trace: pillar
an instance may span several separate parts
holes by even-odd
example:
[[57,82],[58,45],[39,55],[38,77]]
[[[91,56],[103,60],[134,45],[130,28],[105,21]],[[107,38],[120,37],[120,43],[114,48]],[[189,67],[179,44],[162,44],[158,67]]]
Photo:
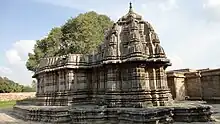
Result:
[[156,74],[156,72],[155,68],[149,68],[149,74],[150,82],[149,80],[151,90],[152,98],[152,102],[154,106],[159,106],[159,102],[158,99],[159,101],[159,96],[157,90]]

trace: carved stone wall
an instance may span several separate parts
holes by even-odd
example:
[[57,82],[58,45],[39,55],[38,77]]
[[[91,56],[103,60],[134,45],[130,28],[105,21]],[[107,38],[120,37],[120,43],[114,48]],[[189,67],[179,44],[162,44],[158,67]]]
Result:
[[194,100],[198,100],[202,98],[202,89],[201,80],[201,76],[199,71],[195,71],[197,72],[193,72],[185,73],[185,83],[187,95],[189,98],[190,99]]
[[220,69],[213,69],[215,70],[202,71],[201,74],[201,82],[202,88],[201,86],[202,91],[202,95],[203,99],[208,100],[220,100],[220,89],[219,91],[220,87]]
[[186,94],[186,85],[184,73],[180,72],[168,72],[167,75],[168,82],[168,86],[170,87],[173,98],[173,99],[178,100],[185,100]]

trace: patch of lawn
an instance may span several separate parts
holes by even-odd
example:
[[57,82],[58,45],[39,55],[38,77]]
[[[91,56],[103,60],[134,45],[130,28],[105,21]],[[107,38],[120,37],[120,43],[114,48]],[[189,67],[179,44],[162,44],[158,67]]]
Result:
[[0,101],[0,109],[5,108],[12,108],[14,104],[15,106],[16,102],[15,100],[11,101]]

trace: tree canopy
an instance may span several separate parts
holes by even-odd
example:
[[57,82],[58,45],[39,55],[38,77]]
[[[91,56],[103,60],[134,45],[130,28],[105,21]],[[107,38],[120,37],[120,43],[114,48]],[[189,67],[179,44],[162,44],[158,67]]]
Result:
[[36,82],[31,83],[33,84],[32,87],[28,86],[21,85],[11,80],[6,77],[0,77],[0,93],[4,93],[17,92],[35,92],[36,88],[33,83],[34,83]]
[[104,31],[112,25],[113,23],[109,17],[105,15],[100,15],[93,11],[82,14],[79,14],[77,17],[69,19],[65,24],[60,27],[56,27],[51,30],[48,35],[48,36],[40,40],[37,40],[35,45],[34,47],[34,51],[33,53],[29,53],[29,57],[27,62],[26,65],[27,69],[31,71],[35,71],[37,66],[40,61],[41,58],[46,57],[50,57],[63,55],[71,53],[77,53],[84,54],[91,53],[104,39]]

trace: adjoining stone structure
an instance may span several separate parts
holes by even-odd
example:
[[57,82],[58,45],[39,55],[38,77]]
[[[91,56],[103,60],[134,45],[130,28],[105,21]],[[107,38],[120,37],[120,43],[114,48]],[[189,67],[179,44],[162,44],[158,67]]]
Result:
[[207,100],[215,101],[219,101],[220,99],[220,89],[219,91],[220,87],[220,69],[213,69],[211,70],[201,71],[201,87],[202,99]]
[[[185,92],[185,94],[181,94],[183,95],[181,97],[183,101],[186,96],[187,99],[194,100],[203,100],[210,101],[208,100],[215,101],[219,101],[220,99],[220,89],[219,91],[220,83],[220,69],[207,69],[193,70],[183,71],[182,69],[180,70],[176,70],[167,72],[168,82],[169,87],[171,88],[171,92],[173,96],[175,96],[176,91],[177,92]],[[179,88],[180,84],[182,86],[182,90],[180,91],[180,86]],[[176,80],[177,78],[181,80],[181,82],[178,81],[180,80]],[[174,97],[175,98],[173,99],[178,99],[178,97]],[[181,76],[178,75],[182,74],[181,75]]]
[[[167,84],[167,78],[165,70],[167,66],[171,65],[169,59],[167,59],[164,51],[160,44],[159,38],[149,23],[143,20],[141,16],[133,12],[131,4],[128,13],[117,21],[105,34],[105,40],[98,48],[97,53],[87,55],[77,54],[70,54],[59,57],[43,58],[40,63],[38,69],[33,77],[37,79],[37,89],[36,98],[30,102],[26,101],[18,101],[14,109],[17,116],[27,120],[41,121],[55,123],[72,123],[76,124],[89,123],[116,123],[121,124],[134,123],[138,124],[149,123],[172,123],[173,121],[188,121],[190,118],[197,118],[197,121],[210,121],[211,112],[209,107],[187,106],[186,108],[176,105],[171,106],[173,101],[170,91]],[[187,114],[186,118],[180,119]],[[190,114],[191,110],[194,113]],[[191,121],[196,119],[191,119]]]
[[173,96],[173,99],[178,100],[185,100],[185,83],[184,81],[185,77],[183,72],[168,72],[167,75],[168,87],[170,88],[172,96]]

